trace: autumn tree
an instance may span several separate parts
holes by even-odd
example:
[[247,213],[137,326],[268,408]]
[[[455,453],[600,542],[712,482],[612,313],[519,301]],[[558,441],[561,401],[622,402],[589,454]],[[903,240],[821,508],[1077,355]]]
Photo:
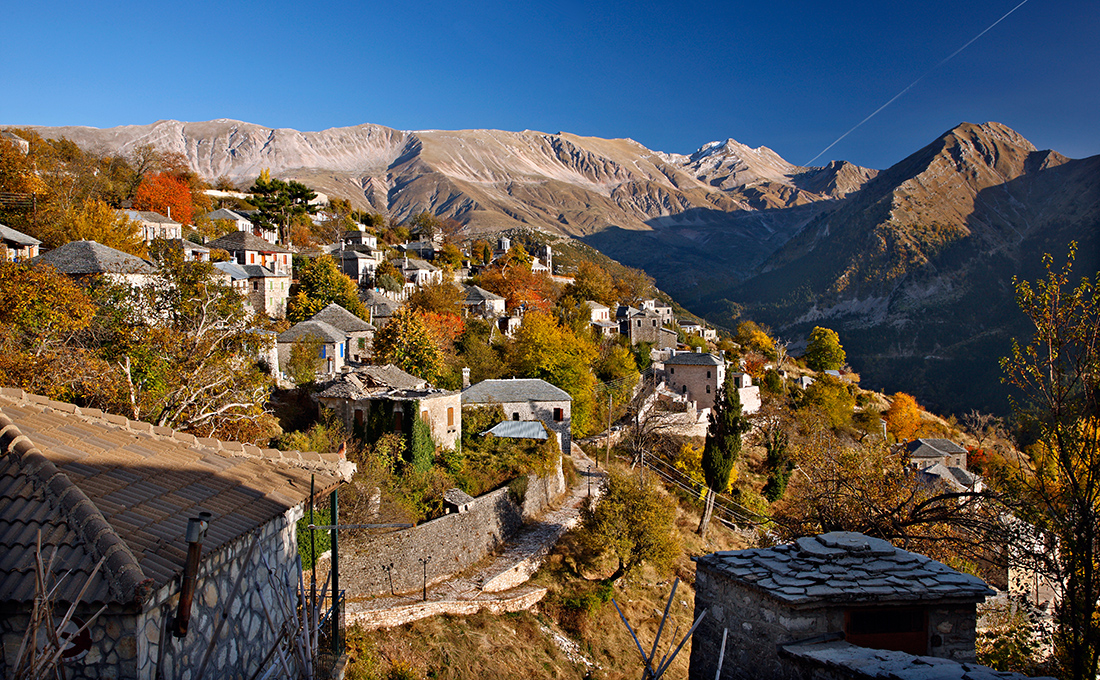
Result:
[[72,241],[89,240],[144,258],[147,253],[139,225],[98,199],[88,199],[81,205],[68,210],[64,214],[52,228],[43,234],[43,241],[49,246],[56,247]]
[[152,211],[168,217],[183,224],[192,224],[194,219],[191,189],[185,181],[166,173],[156,173],[145,177],[137,188],[133,198],[133,206],[135,210]]
[[1055,655],[1066,677],[1080,680],[1096,677],[1100,658],[1100,622],[1096,604],[1100,599],[1100,304],[1096,301],[1100,277],[1070,281],[1076,244],[1071,244],[1067,264],[1057,270],[1050,255],[1043,256],[1046,276],[1033,283],[1014,280],[1017,303],[1036,331],[1025,346],[1014,340],[1010,356],[1001,360],[1006,383],[1017,391],[1009,396],[1024,437],[1021,452],[993,477],[1013,505],[1015,513],[1034,530],[1013,548],[1057,588]]
[[612,305],[615,301],[615,290],[613,278],[603,269],[592,262],[582,261],[578,265],[574,281],[565,291],[564,295],[571,296],[582,302],[589,300],[595,301],[605,305]]
[[442,282],[438,283],[429,283],[419,287],[409,296],[406,303],[411,309],[439,314],[457,314],[462,308],[462,294],[459,288],[449,282]]
[[810,334],[806,352],[803,357],[807,366],[813,370],[821,372],[828,370],[836,370],[841,368],[844,364],[846,357],[836,332],[830,329],[815,326]]
[[907,441],[916,435],[921,427],[921,409],[914,398],[910,395],[899,391],[893,395],[890,407],[883,414],[887,423],[887,431],[894,436],[896,442]]
[[444,368],[442,355],[422,316],[419,312],[402,307],[395,312],[388,323],[377,332],[373,340],[374,356],[379,363],[391,363],[405,371],[434,384],[442,374]]
[[702,462],[702,466],[708,489],[705,509],[698,530],[701,537],[705,538],[713,510],[716,493],[726,489],[735,463],[741,452],[742,435],[751,429],[751,424],[748,418],[743,415],[741,402],[732,372],[728,372],[722,386],[720,387],[710,414]]
[[654,280],[642,270],[625,267],[614,274],[614,299],[626,305],[634,305],[645,299],[651,298],[655,290]]
[[999,508],[988,501],[983,493],[956,490],[941,483],[931,484],[914,476],[908,467],[909,459],[905,450],[891,450],[880,438],[856,442],[834,431],[823,416],[804,413],[789,444],[789,452],[794,471],[782,499],[772,506],[772,518],[781,537],[786,540],[833,531],[853,531],[888,540],[903,548],[956,564],[960,557],[975,562],[998,552],[1005,535]]
[[479,239],[475,241],[471,246],[471,256],[475,262],[482,264],[488,264],[492,259],[492,247],[487,241]]
[[571,425],[574,436],[583,436],[594,423],[594,391],[596,383],[591,367],[596,356],[596,349],[589,343],[577,337],[569,330],[560,326],[552,316],[538,311],[528,312],[516,333],[512,347],[512,365],[517,374],[525,377],[543,379],[569,393],[573,399]]
[[583,558],[590,562],[606,557],[611,558],[616,566],[607,581],[612,582],[636,572],[646,562],[660,570],[669,569],[682,549],[674,532],[677,505],[651,481],[640,482],[626,475],[613,471],[608,475],[604,492],[596,503],[586,505],[582,510],[578,541],[583,550]]
[[775,345],[775,341],[768,335],[768,332],[753,321],[746,320],[738,324],[735,341],[744,348],[765,354],[773,349]]
[[299,271],[297,289],[288,301],[287,310],[287,319],[293,323],[308,319],[332,303],[336,303],[348,311],[365,320],[369,315],[358,295],[358,286],[347,276],[340,271],[334,259],[328,255],[322,255],[306,262]]

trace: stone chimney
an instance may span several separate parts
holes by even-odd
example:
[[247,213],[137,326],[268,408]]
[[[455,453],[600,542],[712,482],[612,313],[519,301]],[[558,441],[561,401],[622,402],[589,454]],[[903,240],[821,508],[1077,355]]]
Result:
[[469,388],[471,384],[470,381],[470,370],[467,366],[462,369],[462,385],[463,389]]

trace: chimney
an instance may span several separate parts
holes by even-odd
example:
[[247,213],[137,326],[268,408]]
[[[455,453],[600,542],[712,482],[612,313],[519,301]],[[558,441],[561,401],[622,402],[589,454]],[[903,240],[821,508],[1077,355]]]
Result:
[[463,389],[469,388],[471,383],[470,382],[470,368],[464,367],[462,370],[462,385]]
[[174,637],[182,638],[187,635],[192,603],[196,585],[196,580],[203,541],[211,514],[207,512],[200,512],[198,518],[189,518],[186,534],[186,540],[188,544],[188,554],[184,569],[181,586],[177,613],[174,623]]
[[695,347],[694,348],[694,352],[697,353],[701,353],[702,348],[697,346]]

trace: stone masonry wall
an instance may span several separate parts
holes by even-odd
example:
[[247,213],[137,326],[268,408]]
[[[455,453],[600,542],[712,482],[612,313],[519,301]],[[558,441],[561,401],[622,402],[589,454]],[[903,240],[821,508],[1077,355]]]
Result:
[[[522,507],[515,503],[507,486],[474,499],[468,512],[449,514],[401,531],[367,536],[341,536],[340,551],[341,584],[346,589],[348,598],[390,594],[390,574],[396,594],[416,592],[424,586],[425,568],[418,559],[430,558],[426,568],[428,585],[440,582],[476,563],[497,549],[520,529],[525,519],[538,515],[566,491],[560,458],[555,470],[545,477],[530,474]],[[381,567],[393,564],[389,574]]]
[[768,678],[783,680],[801,680],[798,670],[779,656],[777,645],[810,638],[832,631],[843,630],[843,610],[820,608],[796,610],[781,605],[760,593],[746,588],[719,574],[700,566],[696,573],[695,618],[706,610],[706,615],[691,639],[690,680],[710,680],[714,678],[721,647],[724,627],[728,629],[721,680]]
[[[167,680],[193,680],[208,647],[222,612],[227,606],[229,615],[215,644],[204,675],[217,678],[250,677],[275,642],[276,634],[268,624],[264,608],[265,602],[276,627],[280,627],[287,616],[280,604],[297,585],[295,523],[302,515],[302,507],[297,507],[261,528],[260,538],[250,560],[245,562],[254,534],[243,536],[211,557],[204,556],[199,570],[188,633],[185,638],[177,638],[164,626],[175,616],[178,605],[179,582],[175,581],[157,592],[143,614],[137,618],[136,642],[138,663],[137,678],[150,679],[155,676],[158,657],[162,656],[160,675]],[[234,584],[243,570],[244,574],[236,597],[230,600]],[[269,576],[267,565],[273,569],[274,580],[282,594],[278,593]]]
[[[113,678],[128,680],[137,678],[136,661],[135,616],[116,606],[105,611],[90,627],[91,647],[87,652],[61,663],[66,678],[81,680],[96,678]],[[2,645],[0,652],[0,677],[10,677],[16,662],[23,635],[31,619],[28,615],[0,612],[0,638]],[[99,606],[80,605],[72,622],[82,625],[98,611]],[[67,608],[58,608],[55,621],[59,621]]]

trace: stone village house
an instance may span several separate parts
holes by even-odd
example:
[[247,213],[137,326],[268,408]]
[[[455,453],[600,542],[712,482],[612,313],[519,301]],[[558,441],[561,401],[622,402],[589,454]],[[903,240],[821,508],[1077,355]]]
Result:
[[249,232],[236,231],[225,235],[206,244],[211,249],[217,248],[227,250],[238,264],[245,265],[261,265],[279,276],[292,276],[291,252],[282,246],[270,243],[263,239],[255,236]]
[[462,390],[462,406],[478,406],[501,405],[504,411],[505,418],[515,421],[541,421],[549,431],[555,434],[561,451],[567,454],[571,449],[571,398],[568,393],[540,379],[511,379],[485,380]]
[[325,322],[311,319],[296,324],[277,336],[277,346],[279,370],[284,373],[290,361],[294,344],[301,341],[313,340],[319,343],[318,356],[320,362],[316,372],[320,375],[330,375],[340,373],[346,364],[346,349],[347,337],[344,332]]
[[119,213],[140,226],[143,240],[148,244],[157,239],[173,240],[182,238],[182,224],[170,218],[153,211],[124,210]]
[[215,268],[227,277],[232,288],[243,296],[246,308],[253,313],[264,313],[273,318],[285,317],[291,282],[290,274],[278,274],[261,265],[243,265],[232,261],[212,263]]
[[695,616],[707,613],[693,636],[688,677],[692,680],[710,680],[715,677],[725,630],[727,634],[721,675],[723,679],[797,680],[815,678],[834,680],[873,678],[919,678],[923,680],[1021,678],[1016,674],[1000,674],[975,664],[976,604],[995,593],[979,578],[956,571],[930,558],[894,547],[886,541],[851,532],[833,532],[770,548],[720,552],[697,558]]
[[[675,354],[664,361],[666,383],[672,392],[685,396],[696,403],[696,408],[700,410],[713,408],[718,389],[726,380],[726,365],[722,358],[703,352],[683,352]],[[732,375],[742,406],[742,412],[746,414],[756,413],[762,405],[758,386],[752,385],[751,377],[745,373],[739,372]]]
[[462,421],[460,393],[436,388],[422,379],[407,373],[391,364],[381,366],[365,366],[337,377],[316,396],[322,406],[335,412],[343,421],[348,430],[368,442],[376,441],[381,435],[392,432],[407,436],[411,435],[413,419],[416,415],[427,425],[437,446],[446,449],[456,449],[461,436]]
[[39,255],[39,249],[41,241],[0,223],[0,259],[18,262],[29,260]]
[[311,320],[324,322],[344,333],[346,337],[345,346],[345,356],[347,361],[359,363],[367,361],[372,353],[372,345],[374,334],[376,330],[375,326],[363,320],[335,303],[331,303],[323,309],[312,316]]
[[153,265],[143,259],[92,241],[85,240],[70,242],[39,256],[35,261],[50,264],[60,272],[78,280],[95,276],[103,276],[117,283],[124,283],[134,286],[143,286],[155,280],[158,272]]
[[[68,678],[177,679],[194,676],[203,657],[211,649],[207,677],[250,677],[280,636],[284,613],[271,605],[296,575],[296,521],[304,515],[313,475],[319,493],[334,488],[355,469],[337,454],[283,452],[208,439],[5,388],[0,392],[0,490],[6,506],[0,517],[0,637],[4,652],[0,660],[0,675],[9,676],[35,595],[34,557],[36,540],[41,535],[45,560],[57,548],[52,579],[72,570],[54,597],[62,607],[75,600],[99,559],[107,559],[77,606],[76,615],[81,624],[106,604],[87,637],[76,637],[63,665]],[[188,549],[185,537],[190,519],[209,512],[186,637],[173,635],[182,574]],[[218,639],[211,639],[224,611],[231,613]],[[274,618],[270,626],[262,605],[267,602]]]

